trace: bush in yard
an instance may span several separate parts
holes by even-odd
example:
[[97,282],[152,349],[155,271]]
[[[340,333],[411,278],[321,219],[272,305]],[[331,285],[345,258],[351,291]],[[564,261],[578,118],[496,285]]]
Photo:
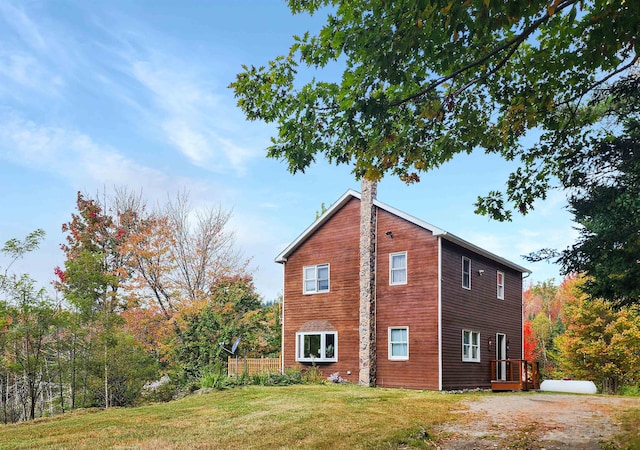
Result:
[[201,388],[209,388],[222,389],[228,386],[228,378],[226,371],[221,362],[217,361],[211,366],[205,367],[202,371],[199,379]]
[[305,369],[303,369],[302,378],[303,383],[310,384],[321,384],[325,382],[324,377],[322,373],[317,366],[313,365]]
[[167,402],[173,400],[177,392],[178,387],[176,383],[172,381],[168,375],[163,375],[160,379],[147,383],[143,386],[142,397],[144,400],[152,402]]

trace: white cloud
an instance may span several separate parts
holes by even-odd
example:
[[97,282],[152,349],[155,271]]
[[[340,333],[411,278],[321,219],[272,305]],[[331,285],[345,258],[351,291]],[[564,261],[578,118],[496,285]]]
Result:
[[23,42],[31,48],[38,51],[43,51],[48,48],[47,39],[43,36],[39,27],[29,17],[23,10],[15,6],[10,2],[0,2],[0,14],[4,19],[5,23],[20,37]]
[[25,4],[6,2],[0,2],[0,40],[2,44],[0,51],[0,96],[10,98],[24,103],[31,102],[39,102],[43,96],[48,97],[60,96],[61,89],[65,86],[64,77],[60,74],[74,58],[69,58],[66,52],[69,47],[65,37],[57,33],[51,25],[47,29],[27,14],[22,8]]
[[183,120],[176,119],[165,121],[162,127],[166,134],[169,141],[173,144],[193,163],[197,165],[205,165],[211,158],[214,153],[206,137],[200,132],[193,127],[193,125],[188,123]]
[[89,188],[119,185],[126,185],[134,189],[143,187],[165,191],[167,187],[175,184],[175,179],[170,181],[166,174],[154,169],[137,163],[116,150],[96,143],[88,136],[77,131],[54,126],[39,125],[21,118],[14,113],[0,114],[0,157],[23,167],[55,174],[65,179],[74,186],[81,186]]
[[[20,99],[24,99],[25,90],[30,91],[35,91],[40,95],[52,95],[57,94],[59,90],[64,84],[61,77],[51,72],[46,68],[33,56],[22,52],[17,51],[12,53],[0,50],[0,78],[6,80],[0,88],[0,95],[5,96],[9,96]],[[15,89],[17,85],[20,89]]]
[[[157,121],[159,128],[163,131],[168,142],[186,156],[192,164],[214,171],[224,171],[230,168],[240,174],[244,173],[247,161],[261,154],[236,143],[237,139],[231,139],[233,130],[228,128],[232,122],[228,120],[230,115],[237,115],[236,108],[223,96],[216,95],[216,86],[203,80],[194,67],[183,61],[178,61],[167,55],[159,55],[149,49],[150,59],[143,61],[131,59],[131,74],[149,93],[151,102],[158,110],[149,112],[150,119]],[[244,121],[243,117],[238,117],[235,127]]]
[[543,201],[537,201],[535,207],[537,208],[533,211],[537,211],[540,216],[545,217],[556,217],[560,214],[570,216],[566,208],[567,202],[567,195],[565,191],[557,189],[553,189],[548,192],[547,198]]
[[[263,145],[256,146],[254,137],[243,116],[237,108],[230,92],[226,87],[230,74],[221,75],[219,67],[197,59],[192,52],[185,52],[181,42],[113,10],[86,11],[86,21],[93,31],[90,35],[70,27],[68,21],[51,19],[44,12],[48,5],[12,3],[0,1],[0,39],[3,43],[0,53],[0,97],[44,110],[42,99],[56,97],[46,108],[46,113],[65,111],[69,103],[74,104],[79,97],[86,104],[92,96],[108,101],[107,105],[152,137],[179,151],[191,164],[215,172],[232,171],[243,176],[250,160],[263,155]],[[215,82],[219,78],[225,78],[224,82]]]

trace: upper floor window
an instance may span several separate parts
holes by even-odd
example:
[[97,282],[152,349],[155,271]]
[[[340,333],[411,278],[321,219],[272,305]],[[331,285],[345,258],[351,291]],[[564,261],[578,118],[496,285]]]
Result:
[[497,298],[500,299],[504,299],[504,273],[498,270],[497,275]]
[[388,360],[409,360],[409,352],[408,327],[388,327]]
[[303,290],[304,294],[327,292],[329,292],[329,264],[321,264],[313,266],[307,266],[303,268]]
[[471,261],[469,258],[462,256],[462,287],[466,289],[471,289]]
[[475,331],[463,330],[462,333],[462,361],[471,362],[480,362],[480,333]]
[[407,252],[401,252],[399,253],[394,253],[390,254],[390,285],[407,284]]
[[338,340],[336,331],[322,331],[320,332],[300,332],[296,333],[296,361],[301,362],[335,362],[338,360],[337,353],[337,344]]

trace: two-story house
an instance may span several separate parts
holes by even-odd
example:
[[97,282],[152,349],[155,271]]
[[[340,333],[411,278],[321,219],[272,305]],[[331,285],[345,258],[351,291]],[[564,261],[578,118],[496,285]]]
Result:
[[[522,279],[528,270],[443,230],[374,199],[375,217],[374,227],[375,245],[373,321],[370,333],[374,357],[372,362],[376,386],[443,390],[492,387],[492,380],[507,380],[509,369],[505,360],[522,358]],[[284,266],[284,280],[282,358],[283,367],[316,365],[326,376],[336,372],[349,381],[358,382],[358,373],[362,366],[359,303],[359,276],[360,194],[350,189],[275,259]]]

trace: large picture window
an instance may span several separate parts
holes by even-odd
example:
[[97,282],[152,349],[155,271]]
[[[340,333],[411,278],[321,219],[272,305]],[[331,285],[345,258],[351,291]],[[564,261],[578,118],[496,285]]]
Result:
[[462,257],[462,287],[466,289],[471,289],[471,260],[466,257]]
[[469,362],[480,362],[480,333],[475,331],[463,330],[462,335],[462,360]]
[[296,335],[296,361],[301,362],[337,362],[337,346],[338,340],[336,331],[324,331],[322,332],[298,332]]
[[307,266],[303,268],[303,290],[304,294],[329,292],[329,264],[320,264],[313,266]]
[[408,327],[388,327],[388,360],[409,360],[409,345],[408,334],[409,330]]
[[400,253],[394,253],[390,254],[390,285],[398,285],[407,283],[407,252],[402,252]]

